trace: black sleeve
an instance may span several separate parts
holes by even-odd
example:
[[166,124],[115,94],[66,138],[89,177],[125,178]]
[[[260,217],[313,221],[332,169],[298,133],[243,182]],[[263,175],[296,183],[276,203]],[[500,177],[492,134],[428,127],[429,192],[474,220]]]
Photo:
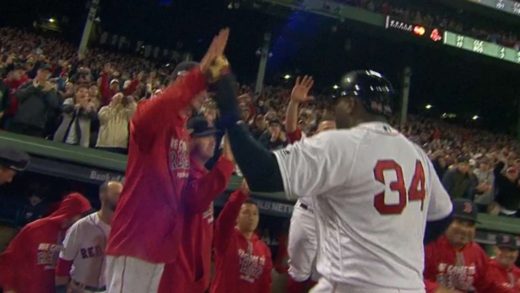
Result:
[[251,190],[259,192],[279,192],[284,191],[282,179],[278,163],[273,153],[269,151],[251,136],[242,123],[240,123],[228,129],[228,133],[232,150],[236,161],[250,186]]
[[276,192],[283,191],[283,182],[277,161],[273,153],[268,150],[252,137],[242,121],[239,121],[240,114],[237,102],[237,92],[236,83],[232,74],[225,76],[215,84],[216,94],[216,101],[220,111],[222,126],[227,129],[232,150],[236,161],[250,186],[251,190],[259,192]]
[[426,246],[429,243],[434,241],[443,234],[452,221],[452,215],[450,212],[450,215],[445,218],[435,221],[428,221],[426,224],[425,234],[424,237],[423,242]]

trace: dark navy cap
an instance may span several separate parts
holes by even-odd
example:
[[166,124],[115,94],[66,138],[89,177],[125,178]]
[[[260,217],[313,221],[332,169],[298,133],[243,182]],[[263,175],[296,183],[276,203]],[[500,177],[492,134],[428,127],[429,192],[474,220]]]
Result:
[[196,67],[199,66],[199,63],[192,61],[183,61],[176,66],[172,75],[172,80],[174,80],[190,71],[191,70]]
[[476,206],[471,200],[465,199],[457,199],[453,200],[453,218],[472,221],[473,222],[478,222],[477,220],[478,214],[478,210]]
[[498,234],[496,238],[496,246],[501,247],[514,249],[518,249],[520,248],[517,241],[517,237],[511,235],[505,234]]
[[191,118],[188,122],[188,123],[187,127],[190,132],[192,137],[201,137],[214,135],[220,132],[219,131],[219,130],[214,127],[210,126],[208,122],[204,117],[200,116],[196,116]]
[[41,70],[45,70],[50,71],[52,70],[52,66],[49,64],[45,63],[41,65],[40,65],[38,69]]
[[25,152],[5,147],[0,147],[0,166],[1,166],[17,171],[24,171],[27,167],[29,165],[30,159],[29,155]]

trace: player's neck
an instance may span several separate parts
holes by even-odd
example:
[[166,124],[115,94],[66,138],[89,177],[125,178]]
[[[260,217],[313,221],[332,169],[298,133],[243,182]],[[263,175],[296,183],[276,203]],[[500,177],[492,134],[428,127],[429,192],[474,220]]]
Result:
[[250,239],[251,239],[254,233],[255,232],[246,232],[239,230],[240,232],[244,237],[245,238],[249,240]]
[[100,220],[108,225],[111,225],[112,218],[113,216],[113,212],[105,208],[101,208],[98,212],[98,217],[99,215]]

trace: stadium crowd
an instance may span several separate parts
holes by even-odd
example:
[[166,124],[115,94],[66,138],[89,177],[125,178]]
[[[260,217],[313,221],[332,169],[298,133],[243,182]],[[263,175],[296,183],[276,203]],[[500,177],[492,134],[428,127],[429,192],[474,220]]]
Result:
[[[83,147],[90,147],[121,153],[127,152],[129,134],[128,125],[140,101],[153,98],[163,90],[170,81],[171,72],[158,64],[142,58],[94,49],[84,56],[76,56],[74,46],[59,40],[44,37],[10,28],[0,28],[0,97],[1,127],[9,131]],[[455,220],[441,239],[427,247],[425,278],[429,292],[438,292],[439,286],[472,289],[475,274],[475,288],[488,288],[488,284],[501,285],[511,280],[500,280],[501,272],[493,273],[491,267],[510,272],[518,255],[518,244],[506,235],[497,239],[497,258],[490,261],[474,241],[476,225],[476,211],[467,208],[467,203],[473,201],[481,211],[504,216],[516,216],[520,205],[520,149],[518,143],[508,136],[462,127],[436,120],[411,116],[405,125],[399,125],[397,118],[392,119],[391,124],[427,151],[444,186],[454,201],[467,200],[455,205]],[[271,150],[280,149],[292,142],[295,136],[313,136],[321,123],[332,119],[327,96],[318,94],[299,108],[296,130],[287,131],[288,109],[291,99],[291,89],[283,86],[268,86],[260,93],[255,93],[248,85],[242,85],[239,96],[241,117],[248,125],[254,137]],[[79,254],[86,258],[105,258],[98,248],[79,252],[69,247],[76,241],[71,234],[89,219],[110,223],[122,186],[120,182],[109,182],[100,187],[101,210],[84,218],[72,226],[79,216],[91,209],[89,201],[79,194],[69,194],[54,213],[40,221],[34,222],[42,198],[33,193],[30,200],[32,207],[28,226],[19,236],[38,225],[60,223],[45,235],[52,244],[71,226],[64,243],[69,248],[60,254],[56,271],[48,269],[43,277],[30,275],[31,270],[20,271],[27,278],[50,280],[46,287],[63,284],[86,290],[87,281],[78,282],[74,275],[69,276],[71,264]],[[236,255],[236,250],[225,251],[230,237],[238,239],[251,236],[265,258],[258,267],[262,276],[258,292],[270,292],[272,266],[283,272],[287,268],[280,255],[287,258],[283,243],[277,259],[272,265],[270,251],[254,233],[258,225],[258,218],[252,224],[246,219],[246,212],[258,215],[258,207],[246,201],[249,192],[246,184],[228,200],[227,217],[221,216],[217,221],[217,228],[225,227],[226,233],[216,230],[215,238],[220,241],[221,254]],[[468,268],[469,275],[450,272],[452,268],[467,268],[440,254],[437,249],[446,251],[452,246],[479,259],[479,267]],[[216,105],[208,99],[201,110],[202,126],[193,128],[202,135],[209,129],[219,125],[219,115]],[[37,245],[18,236],[4,255],[22,254],[16,247]],[[44,260],[54,267],[60,242],[45,251]],[[225,270],[219,270],[217,257],[217,278],[223,279],[219,285],[227,284]],[[93,291],[107,289],[101,282]],[[441,271],[442,264],[449,266],[446,271]],[[233,227],[238,216],[238,231]],[[511,292],[507,291],[482,291],[478,292]],[[230,292],[216,289],[211,292]],[[304,292],[291,289],[287,292]],[[515,269],[515,279],[520,276]],[[220,260],[220,267],[227,263]],[[229,263],[238,264],[238,260]]]
[[[152,98],[168,84],[170,72],[159,64],[136,56],[120,55],[110,52],[94,49],[79,59],[72,44],[10,28],[0,28],[1,57],[0,62],[0,107],[2,128],[13,132],[40,137],[69,144],[97,148],[126,154],[128,142],[128,124],[140,100]],[[440,177],[453,198],[467,198],[475,201],[483,212],[514,216],[520,205],[520,147],[512,137],[458,126],[438,120],[415,117],[411,117],[406,124],[401,126],[395,118],[391,123],[405,135],[428,151]],[[266,86],[262,92],[257,94],[247,84],[240,87],[240,108],[243,120],[247,121],[254,136],[271,150],[287,146],[291,134],[285,131],[285,117],[291,91],[285,86]],[[305,104],[299,110],[298,125],[304,136],[313,135],[320,121],[330,116],[326,96],[317,94],[311,102]],[[218,124],[218,110],[209,98],[201,111],[211,125]]]
[[494,21],[480,17],[472,17],[468,12],[461,10],[448,10],[434,3],[413,3],[409,1],[364,0],[334,0],[340,3],[363,8],[370,11],[392,16],[400,20],[429,27],[436,27],[479,39],[519,50],[520,48],[520,39],[517,31],[512,31],[506,27],[500,28],[499,24]]

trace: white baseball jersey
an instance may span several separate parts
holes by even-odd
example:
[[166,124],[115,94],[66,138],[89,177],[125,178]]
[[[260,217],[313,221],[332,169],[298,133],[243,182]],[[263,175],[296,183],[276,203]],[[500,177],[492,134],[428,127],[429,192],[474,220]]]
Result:
[[102,221],[100,219],[97,212],[89,215],[81,219],[71,226],[67,232],[63,245],[64,247],[60,254],[59,258],[69,261],[73,261],[73,265],[70,273],[71,279],[84,285],[96,288],[100,288],[105,287],[105,267],[106,263],[105,254],[105,249],[110,231],[110,226]]
[[275,153],[284,183],[286,194],[290,198],[305,194],[313,194],[315,213],[318,224],[319,244],[317,267],[319,273],[334,282],[343,283],[363,288],[378,287],[420,290],[424,288],[422,271],[424,260],[423,240],[426,221],[438,220],[448,216],[452,208],[450,198],[442,186],[427,155],[416,145],[386,123],[372,122],[361,124],[349,130],[331,130],[292,145]]

